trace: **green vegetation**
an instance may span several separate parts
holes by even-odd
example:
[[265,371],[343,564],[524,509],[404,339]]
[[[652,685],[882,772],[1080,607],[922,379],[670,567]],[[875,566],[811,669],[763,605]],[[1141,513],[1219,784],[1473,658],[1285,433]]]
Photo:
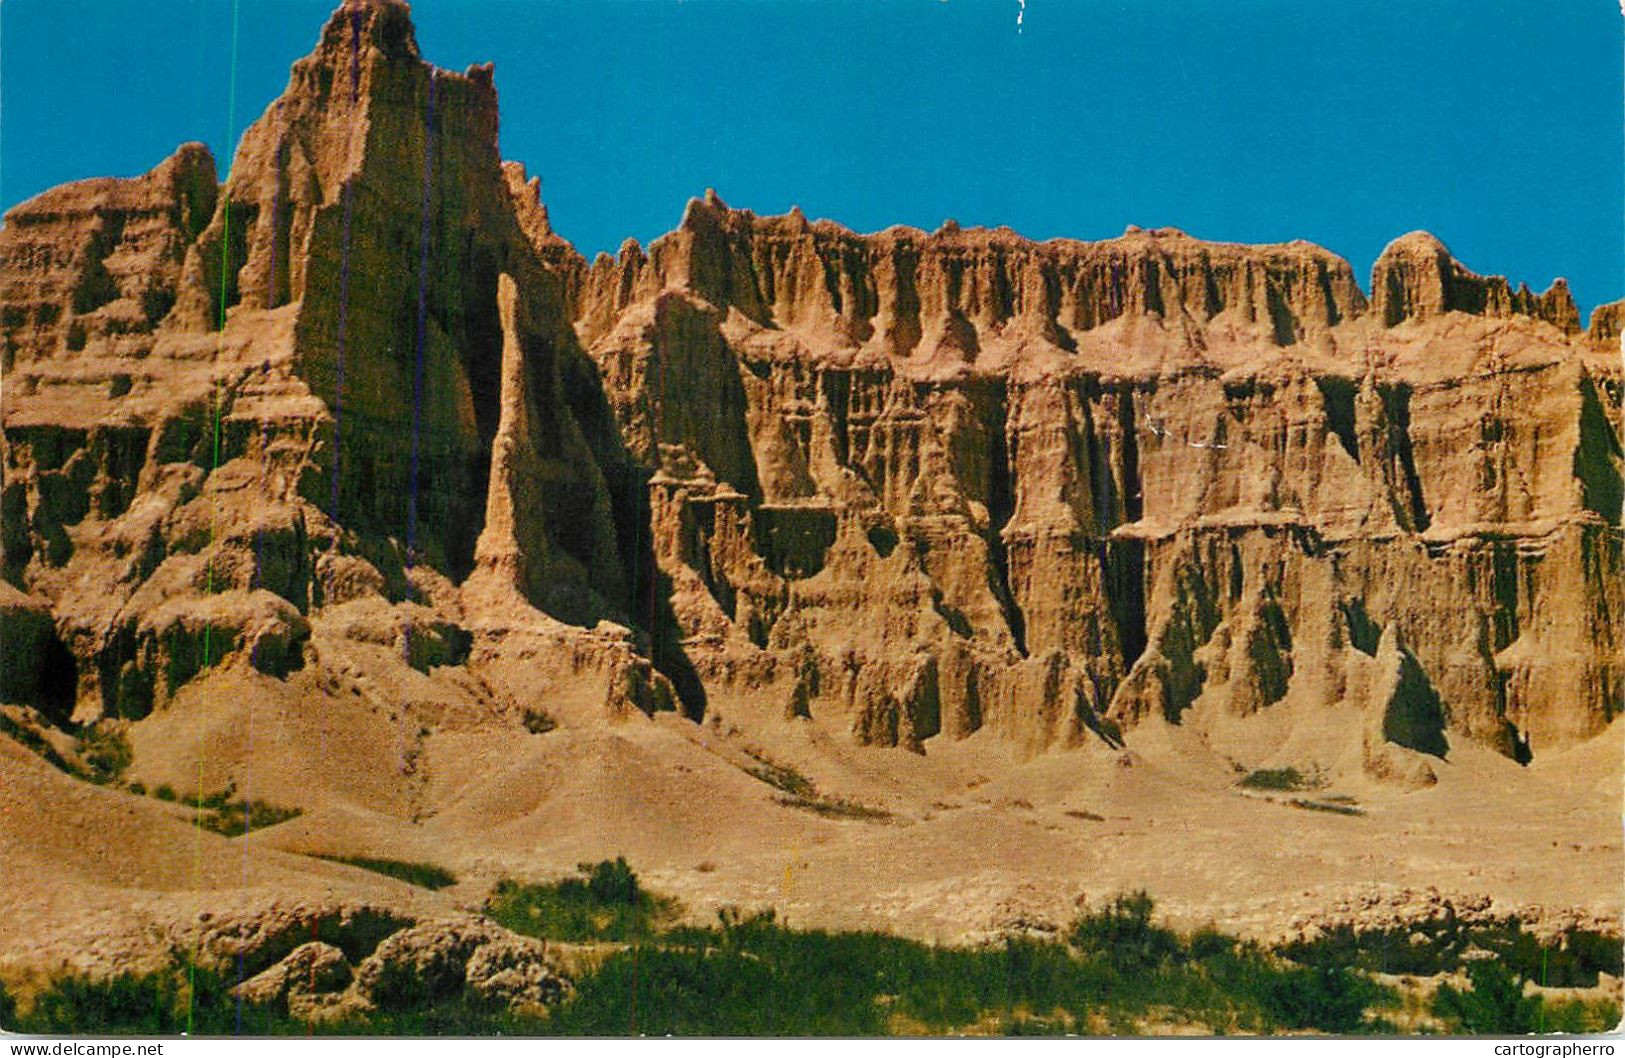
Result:
[[458,878],[451,872],[434,864],[350,855],[311,854],[317,858],[356,867],[395,878],[413,885],[434,890],[445,888],[456,884]]
[[485,905],[486,914],[511,930],[532,936],[571,941],[596,940],[622,941],[650,937],[660,923],[674,916],[676,903],[644,891],[624,857],[611,861],[579,865],[580,876],[543,884],[523,884],[509,880],[499,882]]
[[891,813],[885,810],[842,798],[827,796],[785,797],[775,798],[776,803],[827,817],[879,822],[891,819]]
[[1497,959],[1477,959],[1468,964],[1467,972],[1471,987],[1463,992],[1448,984],[1439,987],[1433,1002],[1433,1013],[1447,1022],[1457,1024],[1464,1034],[1526,1034],[1536,1032],[1544,1004],[1540,997],[1525,995],[1522,980]]
[[0,735],[8,736],[58,770],[68,774],[78,776],[79,770],[68,762],[38,730],[30,724],[19,721],[4,711],[0,711]]
[[1621,976],[1625,952],[1619,940],[1593,931],[1568,929],[1544,945],[1514,917],[1484,922],[1467,923],[1454,916],[1382,930],[1370,930],[1357,934],[1347,925],[1325,931],[1313,941],[1298,941],[1281,947],[1283,956],[1305,965],[1350,967],[1367,972],[1421,975],[1471,970],[1477,955],[1487,955],[1521,978],[1551,987],[1592,987],[1598,983],[1598,972]]
[[1365,812],[1361,809],[1341,801],[1332,799],[1320,800],[1314,800],[1302,798],[1293,798],[1289,803],[1294,807],[1309,810],[1351,816],[1364,816]]
[[152,792],[152,796],[166,802],[186,804],[196,811],[195,823],[202,828],[229,837],[239,836],[249,831],[262,829],[302,815],[302,808],[273,805],[265,802],[245,799],[235,799],[235,783],[213,793],[187,796],[177,795],[172,786],[166,783],[158,786]]
[[[499,884],[486,910],[510,928],[552,939],[621,942],[600,964],[577,974],[575,994],[545,1014],[517,1015],[461,992],[427,999],[413,994],[352,1020],[310,1026],[275,1008],[236,1007],[229,976],[190,966],[180,957],[164,972],[94,982],[62,978],[18,1014],[8,1014],[0,991],[0,1020],[35,1033],[249,1034],[777,1036],[1130,1034],[1182,1029],[1215,1033],[1392,1033],[1386,1012],[1399,1010],[1401,994],[1334,960],[1381,961],[1389,952],[1352,935],[1275,951],[1207,927],[1185,935],[1157,924],[1146,892],[1122,893],[1080,913],[1061,939],[1016,938],[977,947],[940,947],[877,932],[835,932],[790,928],[769,911],[723,910],[712,927],[672,926],[674,904],[646,891],[624,859],[581,865],[577,876],[546,885]],[[1620,1008],[1611,1002],[1523,996],[1527,944],[1550,967],[1558,946],[1543,947],[1512,925],[1509,944],[1523,952],[1515,963],[1498,958],[1459,958],[1465,947],[1429,944],[1433,956],[1466,968],[1466,986],[1442,985],[1431,1003],[1431,1015],[1450,1033],[1595,1032],[1614,1027]]]
[[1248,774],[1241,780],[1240,784],[1243,788],[1285,791],[1292,791],[1310,788],[1312,782],[1294,768],[1289,767],[1280,769],[1266,769],[1256,770]]
[[104,785],[118,782],[133,760],[133,752],[123,731],[112,727],[91,726],[81,730],[77,740],[77,749],[85,770],[84,777],[93,782]]
[[761,753],[746,749],[745,753],[757,763],[746,768],[747,774],[783,792],[786,796],[775,798],[777,804],[810,812],[827,817],[873,821],[888,821],[892,815],[887,811],[843,798],[821,794],[813,782],[793,768],[770,760]]
[[752,753],[759,763],[746,769],[747,773],[761,781],[796,798],[806,798],[815,797],[817,792],[813,782],[791,767],[776,764]]
[[239,1005],[228,993],[236,979],[177,961],[170,969],[144,974],[126,974],[96,980],[80,977],[62,977],[37,996],[7,1027],[22,1033],[42,1035],[123,1034],[165,1036],[187,1033],[199,1035],[288,1035],[310,1031],[305,1024],[270,1009]]
[[276,806],[260,801],[243,800],[218,806],[197,817],[197,824],[203,828],[227,837],[236,837],[253,830],[261,830],[302,814],[302,809],[295,807]]

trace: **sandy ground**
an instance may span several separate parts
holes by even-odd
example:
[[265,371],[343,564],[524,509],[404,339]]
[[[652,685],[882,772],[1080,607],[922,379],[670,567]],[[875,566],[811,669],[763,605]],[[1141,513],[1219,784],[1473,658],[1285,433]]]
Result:
[[[356,704],[301,701],[296,687],[230,671],[207,681],[209,708],[172,709],[138,725],[133,779],[215,790],[226,776],[272,802],[301,806],[302,816],[238,839],[197,831],[186,808],[69,779],[5,738],[0,746],[0,974],[55,967],[117,968],[149,956],[165,924],[280,901],[372,900],[417,913],[478,905],[499,878],[555,878],[581,861],[625,855],[650,887],[679,897],[691,918],[709,920],[719,906],[772,907],[793,925],[881,928],[945,942],[976,940],[1016,926],[1064,925],[1079,901],[1144,887],[1169,921],[1271,937],[1351,896],[1410,888],[1493,897],[1499,908],[1574,908],[1618,922],[1625,871],[1619,813],[1625,724],[1521,766],[1473,745],[1454,745],[1434,787],[1406,793],[1333,769],[1310,795],[1244,790],[1232,763],[1194,730],[1155,723],[1133,730],[1128,750],[1097,744],[1025,758],[987,733],[954,743],[932,739],[923,754],[857,747],[813,721],[718,715],[699,725],[672,715],[565,727],[538,736],[471,722],[428,736]],[[457,872],[460,884],[436,894],[302,853],[366,854],[435,863]],[[755,775],[767,763],[797,772],[815,785],[822,815]],[[1289,804],[1294,796],[1349,799],[1362,815],[1311,811]],[[875,810],[846,815],[841,803]]]

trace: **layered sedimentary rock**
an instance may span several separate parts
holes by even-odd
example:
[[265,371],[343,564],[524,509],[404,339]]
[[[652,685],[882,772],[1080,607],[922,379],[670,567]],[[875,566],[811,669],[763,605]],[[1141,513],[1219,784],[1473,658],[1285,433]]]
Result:
[[[93,180],[53,190],[9,212],[0,235],[5,361],[4,577],[49,601],[60,640],[77,660],[75,697],[82,716],[143,716],[207,668],[235,658],[277,676],[302,666],[312,618],[363,605],[371,640],[399,638],[404,662],[422,666],[423,646],[463,619],[456,586],[473,570],[475,546],[492,493],[514,488],[548,512],[526,511],[528,561],[547,581],[531,593],[565,626],[625,619],[629,586],[614,503],[638,507],[637,492],[618,485],[632,473],[588,360],[581,355],[564,309],[564,286],[533,247],[546,227],[515,205],[496,145],[497,105],[489,66],[454,74],[420,60],[405,3],[346,4],[328,22],[315,52],[294,65],[288,89],[244,134],[226,183],[217,186],[208,152],[193,144],[137,180]],[[526,481],[489,481],[504,402],[504,346],[514,348],[519,403],[531,406]],[[588,651],[637,668],[630,637],[609,637]],[[504,282],[520,311],[505,322],[497,291]],[[464,647],[427,654],[461,664]]]
[[[1562,281],[1540,295],[1473,273],[1422,232],[1397,239],[1375,264],[1368,300],[1347,262],[1309,243],[1243,247],[1139,228],[1104,242],[1032,242],[1004,229],[856,233],[800,214],[761,218],[706,195],[667,237],[588,262],[554,233],[536,181],[499,155],[492,69],[440,70],[420,59],[404,3],[352,0],[337,12],[279,100],[247,131],[222,187],[204,150],[189,145],[143,178],[69,184],[11,210],[0,233],[0,311],[6,361],[0,574],[17,589],[4,620],[61,647],[79,715],[145,716],[214,664],[243,662],[275,677],[330,662],[323,641],[391,643],[405,666],[467,668],[489,694],[547,710],[588,682],[604,715],[677,706],[697,720],[717,701],[822,723],[864,743],[915,748],[985,732],[1033,752],[1095,738],[1122,743],[1143,723],[1187,724],[1223,746],[1238,728],[1349,703],[1368,718],[1354,752],[1370,773],[1417,785],[1452,738],[1477,739],[1515,757],[1598,733],[1623,699],[1619,304],[1596,310],[1587,332]],[[15,695],[43,694],[39,670],[6,670]]]
[[[1351,654],[1374,655],[1385,629],[1443,704],[1435,723],[1514,753],[1600,731],[1620,702],[1619,367],[1604,308],[1589,340],[1563,284],[1540,296],[1470,272],[1422,232],[1395,241],[1376,263],[1369,306],[1345,261],[1304,243],[1259,248],[1203,243],[1175,231],[1133,231],[1106,243],[1030,242],[1006,231],[904,230],[861,237],[829,223],[728,210],[714,195],[692,203],[678,233],[580,269],[577,321],[634,454],[660,468],[655,526],[675,583],[710,597],[680,607],[695,637],[724,635],[796,666],[795,707],[836,712],[864,740],[893,742],[991,727],[1038,746],[1118,729],[1153,715],[1175,722],[1249,716],[1285,700],[1343,701]],[[706,649],[720,673],[750,648]]]

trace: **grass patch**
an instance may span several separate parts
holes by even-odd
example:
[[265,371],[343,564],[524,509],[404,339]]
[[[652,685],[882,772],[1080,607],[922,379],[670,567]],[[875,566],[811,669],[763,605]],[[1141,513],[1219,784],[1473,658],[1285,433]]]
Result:
[[838,797],[820,796],[774,798],[777,804],[810,812],[829,818],[849,819],[878,822],[891,820],[892,816],[888,811]]
[[744,769],[750,776],[786,794],[774,799],[777,804],[832,818],[872,821],[884,821],[892,818],[890,812],[843,798],[822,794],[811,780],[793,768],[773,761],[762,754],[747,748],[743,751],[757,763]]
[[133,752],[123,731],[109,727],[91,726],[81,731],[77,739],[77,752],[84,765],[84,777],[90,781],[102,785],[118,783],[133,760]]
[[84,777],[78,769],[60,754],[38,729],[29,724],[19,721],[0,709],[0,735],[8,736],[61,772],[77,777]]
[[1295,768],[1288,767],[1279,769],[1261,769],[1250,772],[1239,783],[1241,787],[1252,789],[1284,791],[1293,791],[1311,788],[1313,782]]
[[276,805],[267,802],[236,798],[236,784],[230,783],[223,789],[208,794],[178,795],[170,784],[157,785],[151,795],[161,801],[184,804],[194,809],[194,822],[203,829],[229,837],[236,837],[253,830],[260,830],[302,815],[302,808]]
[[1344,803],[1328,800],[1315,800],[1300,798],[1293,798],[1289,803],[1294,807],[1307,810],[1351,816],[1362,816],[1366,814],[1363,809]]
[[817,796],[816,788],[810,780],[792,768],[763,760],[757,764],[746,769],[747,773],[761,781],[796,798],[812,798]]
[[241,836],[251,830],[261,830],[296,817],[303,813],[301,808],[278,806],[259,801],[249,801],[245,800],[222,805],[199,815],[196,821],[202,828],[227,837]]
[[546,711],[539,708],[527,708],[524,713],[523,722],[525,729],[532,734],[544,734],[553,730],[557,727],[557,723]]
[[446,888],[456,884],[457,878],[452,872],[433,864],[360,856],[337,855],[313,853],[314,858],[356,867],[400,880],[419,887],[435,890]]
[[1516,917],[1468,923],[1452,917],[1357,933],[1347,924],[1322,932],[1315,940],[1292,942],[1279,949],[1284,956],[1306,965],[1353,967],[1362,971],[1425,976],[1467,970],[1485,954],[1520,978],[1551,987],[1595,987],[1599,972],[1621,977],[1625,951],[1620,939],[1587,930],[1566,930],[1543,942],[1527,931]]
[[516,932],[548,939],[571,941],[601,940],[622,941],[653,936],[657,927],[675,915],[675,902],[645,891],[624,858],[578,866],[578,876],[551,883],[523,884],[508,879],[499,882],[486,902],[484,911],[499,923]]
[[[242,799],[233,800],[236,786],[232,784],[212,794],[200,794],[177,799],[195,809],[195,823],[206,830],[229,837],[239,836],[251,830],[260,830],[299,816],[303,812],[300,808],[273,805],[265,802]],[[155,795],[161,799],[173,799],[173,790],[169,791],[172,798],[164,798],[165,787],[160,787]]]

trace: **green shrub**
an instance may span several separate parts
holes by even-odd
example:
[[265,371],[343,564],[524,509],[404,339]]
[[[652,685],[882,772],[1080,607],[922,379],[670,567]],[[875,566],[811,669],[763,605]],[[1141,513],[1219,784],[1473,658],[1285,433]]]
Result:
[[1305,965],[1347,966],[1374,972],[1428,976],[1463,969],[1472,961],[1467,954],[1475,950],[1491,953],[1515,974],[1543,985],[1558,987],[1595,987],[1598,972],[1620,976],[1622,947],[1620,939],[1591,931],[1568,930],[1545,942],[1525,930],[1517,918],[1467,923],[1455,918],[1441,918],[1389,928],[1356,932],[1346,924],[1329,929],[1312,941],[1299,941],[1281,947],[1282,955]]
[[812,782],[795,769],[757,757],[760,763],[747,769],[747,773],[761,781],[794,797],[813,798],[817,793],[816,788]]
[[4,984],[0,982],[0,1030],[17,1031],[16,1002]]
[[168,802],[175,802],[177,798],[176,792],[170,784],[165,783],[158,786],[153,792],[153,796],[160,800]]
[[1622,1017],[1621,1004],[1609,999],[1568,999],[1545,1001],[1537,1018],[1536,1033],[1595,1034],[1613,1032],[1620,1027]]
[[311,854],[317,858],[356,867],[395,878],[413,885],[433,890],[445,888],[456,884],[458,878],[451,872],[433,864],[349,855]]
[[215,804],[212,798],[208,802],[208,809],[196,817],[198,826],[227,837],[236,837],[253,830],[260,830],[299,816],[303,812],[300,808],[271,805],[261,801],[243,801]]
[[59,979],[36,997],[21,1027],[25,1032],[45,1035],[130,1033],[148,1035],[168,1035],[181,1031],[185,1025],[177,1016],[177,983],[162,974],[136,975],[125,974],[103,980],[72,977]]
[[1350,816],[1365,816],[1364,810],[1345,803],[1301,798],[1293,798],[1289,803],[1294,807],[1307,810]]
[[580,864],[577,868],[587,876],[587,889],[592,898],[601,903],[636,906],[645,896],[633,871],[622,856],[612,861],[606,860],[593,864]]
[[672,901],[645,892],[624,857],[611,861],[578,865],[579,876],[542,884],[522,884],[508,879],[499,882],[486,902],[486,913],[508,928],[529,935],[558,940],[628,940],[652,935],[657,925],[670,918],[676,908]]
[[1179,939],[1173,932],[1151,924],[1152,898],[1143,890],[1115,895],[1101,910],[1085,911],[1073,924],[1067,936],[1071,945],[1086,956],[1104,961],[1119,973],[1133,973],[1149,970],[1181,953]]
[[57,751],[53,745],[36,729],[31,725],[19,722],[0,710],[0,735],[7,735],[60,771],[78,777],[83,777],[77,769]]
[[1470,961],[1467,971],[1471,987],[1464,991],[1449,985],[1442,985],[1435,995],[1432,1007],[1434,1014],[1464,1033],[1478,1035],[1508,1035],[1532,1033],[1538,1029],[1542,1005],[1540,997],[1524,995],[1523,981],[1496,958]]
[[1296,768],[1288,767],[1279,769],[1262,769],[1251,772],[1241,780],[1240,785],[1247,788],[1289,791],[1305,789],[1309,784],[1303,775]]
[[87,771],[86,777],[91,781],[100,784],[117,782],[133,760],[133,752],[124,733],[116,728],[93,726],[82,732],[78,738],[78,753]]
[[1283,1026],[1290,1029],[1318,1029],[1326,1032],[1344,1034],[1358,1032],[1364,1024],[1366,1008],[1379,997],[1380,991],[1368,979],[1360,977],[1343,967],[1289,967],[1274,975],[1269,986],[1261,991],[1261,998],[1268,1013]]

